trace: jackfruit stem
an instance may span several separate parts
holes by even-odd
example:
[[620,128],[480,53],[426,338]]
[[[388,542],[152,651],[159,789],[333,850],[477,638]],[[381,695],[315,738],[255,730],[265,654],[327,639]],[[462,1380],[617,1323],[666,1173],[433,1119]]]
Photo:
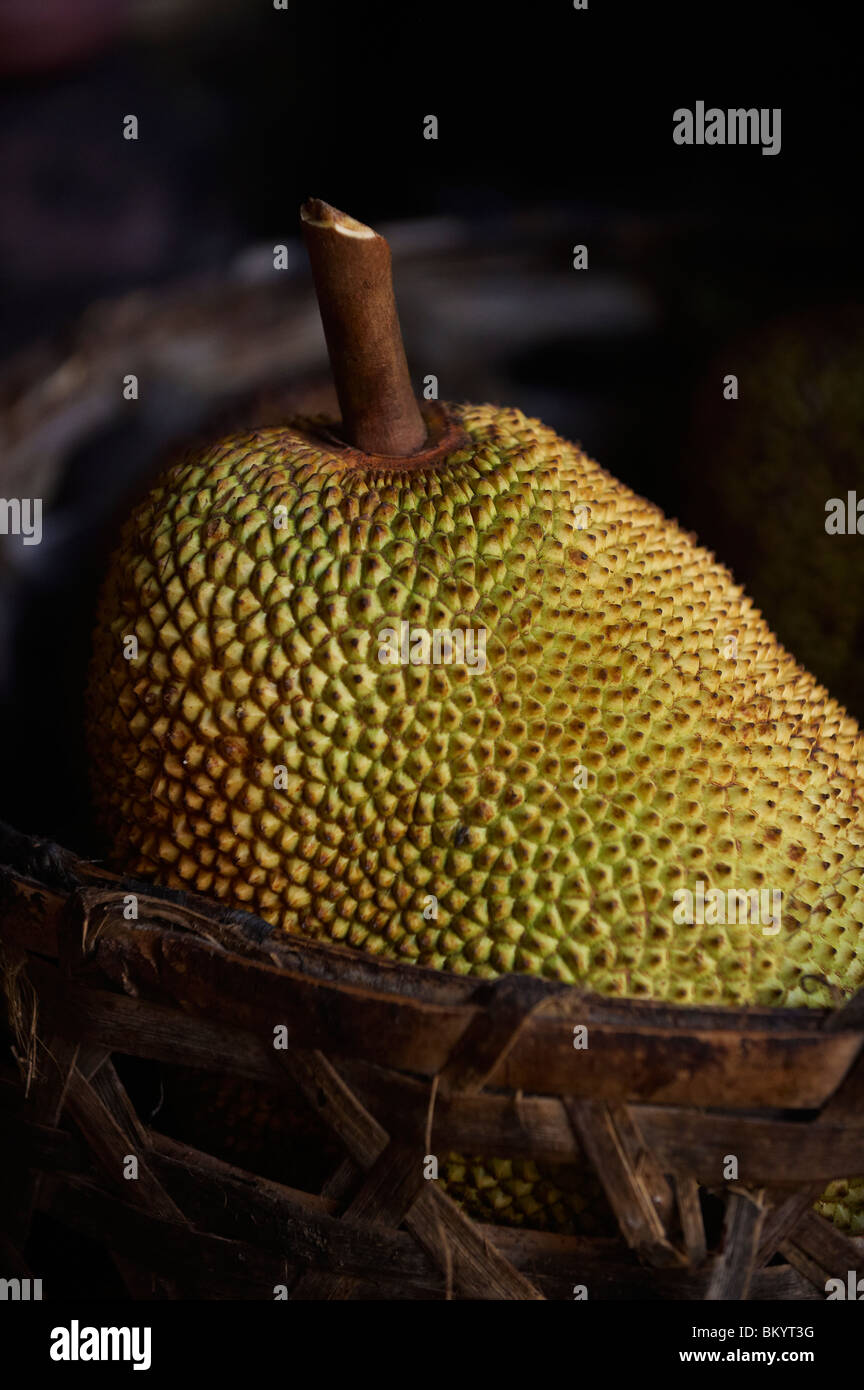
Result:
[[370,454],[403,457],[417,453],[425,444],[427,430],[411,385],[394,296],[390,251],[386,240],[366,226],[319,199],[309,199],[301,206],[301,223],[312,270],[336,391],[341,410],[344,439],[357,449]]

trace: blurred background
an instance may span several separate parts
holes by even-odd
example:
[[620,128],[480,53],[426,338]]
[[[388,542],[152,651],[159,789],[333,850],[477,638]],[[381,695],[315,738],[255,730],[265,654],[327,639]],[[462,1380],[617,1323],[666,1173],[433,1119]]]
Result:
[[[859,205],[861,118],[854,48],[840,9],[808,7],[801,22],[784,7],[728,4],[710,11],[590,0],[585,12],[562,0],[524,6],[438,2],[430,8],[259,0],[0,0],[0,497],[44,498],[42,545],[0,535],[0,818],[89,854],[100,850],[87,817],[80,709],[95,594],[118,519],[175,446],[193,437],[330,405],[324,346],[296,224],[299,202],[319,195],[388,234],[413,379],[435,373],[443,399],[493,399],[541,416],[718,550],[792,651],[857,715],[864,716],[864,537],[825,534],[825,501],[859,486],[864,445],[864,326]],[[773,158],[747,147],[680,148],[672,142],[672,111],[695,105],[782,107],[782,152]],[[723,400],[725,374],[739,376],[739,401]],[[138,375],[139,400],[123,400],[123,376]],[[588,246],[589,270],[571,268],[575,244]],[[287,270],[273,270],[273,245],[288,246]],[[122,138],[126,116],[138,117],[138,140]],[[423,139],[426,116],[438,117],[438,140]]]

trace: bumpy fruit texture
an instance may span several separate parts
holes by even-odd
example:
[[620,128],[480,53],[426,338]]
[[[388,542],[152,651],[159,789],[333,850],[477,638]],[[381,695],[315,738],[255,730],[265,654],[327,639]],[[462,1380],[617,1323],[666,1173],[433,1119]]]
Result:
[[535,1164],[532,1160],[506,1159],[487,1159],[450,1154],[442,1165],[440,1178],[448,1193],[478,1220],[513,1227],[524,1226],[563,1235],[592,1235],[610,1238],[618,1235],[618,1229],[595,1172],[582,1163],[555,1166]]
[[[484,977],[517,970],[571,982],[608,994],[699,1004],[833,1005],[864,979],[861,737],[854,721],[781,646],[727,571],[674,524],[550,430],[514,409],[451,407],[471,441],[432,468],[382,468],[294,427],[234,437],[170,469],[127,523],[103,593],[89,689],[89,734],[97,800],[119,860],[132,872],[243,906],[294,933],[338,941],[399,960]],[[782,891],[781,931],[771,936],[759,924],[677,923],[673,893],[707,888]],[[485,667],[382,663],[383,630],[485,630]],[[137,638],[137,656],[123,657],[129,636]]]

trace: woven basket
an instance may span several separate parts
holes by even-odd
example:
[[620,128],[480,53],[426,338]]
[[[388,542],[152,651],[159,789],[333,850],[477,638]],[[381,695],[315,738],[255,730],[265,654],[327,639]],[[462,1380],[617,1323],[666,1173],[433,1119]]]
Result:
[[[864,1173],[864,999],[834,1011],[694,1009],[602,998],[524,976],[479,983],[282,936],[252,916],[116,877],[50,844],[0,828],[0,959],[12,1049],[0,1067],[0,1276],[40,1276],[39,1221],[107,1257],[131,1298],[564,1298],[824,1298],[826,1279],[859,1267],[863,1242],[845,1237],[812,1211],[813,1202],[830,1179]],[[147,378],[151,433],[139,447],[149,456],[161,442],[160,371],[191,401],[181,433],[232,389],[314,377],[321,364],[317,318],[308,285],[274,288],[269,272],[254,279],[128,298],[92,310],[71,336],[18,359],[0,377],[0,493],[56,496],[75,452],[124,413],[115,363]],[[554,1164],[588,1160],[599,1176],[620,1237],[570,1237],[475,1223],[445,1194],[425,1160],[454,1150]],[[135,1067],[163,1077],[178,1066],[218,1089],[223,1078],[284,1097],[283,1152],[257,1165],[225,1161],[244,1116],[215,1108],[195,1144],[193,1114],[180,1137],[136,1094]],[[79,513],[90,526],[107,476],[98,459],[91,479],[78,477]],[[59,564],[63,592],[93,537],[70,532],[75,563]],[[287,1025],[288,1048],[274,1049],[274,1027]],[[99,1296],[82,1269],[76,1292]],[[74,674],[54,671],[54,681],[73,689]],[[574,1047],[574,1029],[585,1026],[588,1047]],[[737,1158],[738,1179],[727,1178],[727,1155]],[[267,400],[256,405],[256,423],[267,421]]]
[[[814,1198],[833,1177],[864,1171],[864,996],[836,1011],[672,1008],[658,1003],[615,1001],[520,975],[485,983],[376,960],[342,948],[292,940],[251,916],[107,873],[53,846],[6,830],[0,838],[0,938],[5,992],[17,1064],[1,1080],[4,1267],[24,1277],[30,1217],[38,1210],[106,1250],[133,1298],[569,1298],[771,1299],[824,1297],[825,1282],[859,1266],[863,1241],[846,1237],[811,1210]],[[138,1115],[115,1065],[115,1053],[299,1092],[341,1152],[319,1190],[306,1191],[245,1170],[162,1133]],[[586,1158],[596,1170],[619,1226],[620,1239],[569,1237],[475,1223],[428,1176],[428,1158],[455,1150],[562,1163]],[[726,1210],[718,1240],[707,1240],[700,1192],[722,1197]],[[728,1155],[738,1158],[738,1180],[723,1181]],[[587,1027],[587,1048],[574,1048],[574,1028]],[[285,1024],[288,1047],[274,1047],[274,1029]],[[137,1181],[124,1176],[130,1156],[137,1159]]]

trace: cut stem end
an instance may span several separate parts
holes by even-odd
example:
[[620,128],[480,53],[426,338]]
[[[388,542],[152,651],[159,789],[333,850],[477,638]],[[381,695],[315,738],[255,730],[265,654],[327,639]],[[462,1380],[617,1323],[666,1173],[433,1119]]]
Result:
[[301,209],[301,222],[311,266],[346,439],[353,447],[371,454],[404,458],[422,449],[426,439],[426,427],[411,385],[394,296],[390,252],[387,242],[370,228],[319,199],[309,199]]

